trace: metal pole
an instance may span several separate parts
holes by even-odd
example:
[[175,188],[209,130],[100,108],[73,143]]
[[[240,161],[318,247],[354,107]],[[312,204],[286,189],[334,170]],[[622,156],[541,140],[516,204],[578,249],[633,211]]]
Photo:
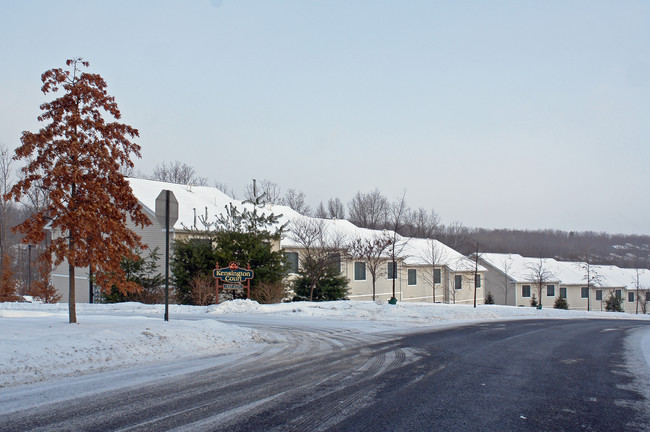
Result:
[[[247,279],[247,299],[250,299],[250,279]],[[247,263],[247,270],[251,271],[250,270],[250,263]]]
[[32,296],[31,287],[31,250],[33,246],[34,245],[28,244],[28,294]]
[[476,242],[476,246],[475,267],[475,277],[474,298],[474,308],[478,307],[477,306],[477,296],[478,276],[478,262],[479,248],[479,244],[480,243]]
[[169,302],[168,298],[169,290],[169,223],[170,201],[170,191],[166,190],[165,217],[165,228],[166,232],[165,241],[166,239],[165,246],[165,304],[164,321],[169,321]]
[[[216,296],[216,303],[218,306],[219,302],[219,286],[220,280],[219,278],[215,278]],[[218,260],[215,264],[215,269],[219,270],[219,267]]]
[[90,264],[89,267],[89,278],[88,276],[89,282],[89,303],[94,303],[94,292],[93,281],[92,264]]

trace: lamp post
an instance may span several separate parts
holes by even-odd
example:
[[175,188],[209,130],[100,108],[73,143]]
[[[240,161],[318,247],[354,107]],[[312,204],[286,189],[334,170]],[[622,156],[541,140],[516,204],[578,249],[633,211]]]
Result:
[[28,292],[31,296],[31,251],[33,247],[33,245],[32,244],[28,244],[28,279]]
[[477,299],[478,277],[478,269],[479,247],[479,242],[475,240],[469,240],[474,243],[475,243],[476,247],[475,256],[475,260],[474,281],[474,292],[473,305],[475,309],[477,306]]

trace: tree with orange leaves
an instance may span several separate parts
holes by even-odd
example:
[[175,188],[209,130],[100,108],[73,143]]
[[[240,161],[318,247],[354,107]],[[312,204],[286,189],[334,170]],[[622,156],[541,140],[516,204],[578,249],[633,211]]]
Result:
[[3,254],[1,258],[2,264],[2,270],[0,273],[0,302],[10,302],[17,301],[19,298],[17,294],[18,282],[15,278],[11,266],[11,261],[8,254]]
[[[39,244],[45,237],[46,227],[55,233],[44,257],[47,261],[53,258],[56,266],[67,259],[69,278],[69,323],[76,323],[75,290],[75,268],[91,266],[98,271],[97,282],[103,287],[116,286],[124,292],[138,291],[137,284],[127,281],[120,264],[123,257],[134,257],[133,249],[143,246],[140,237],[126,226],[127,218],[142,227],[151,223],[143,212],[120,169],[134,167],[130,155],[140,156],[140,147],[130,140],[139,136],[137,129],[113,120],[119,120],[121,115],[114,98],[107,93],[107,84],[100,75],[82,72],[81,68],[90,65],[80,57],[66,62],[68,69],[51,69],[42,74],[42,93],[63,91],[62,96],[40,106],[42,113],[37,120],[48,123],[36,133],[24,131],[21,138],[22,145],[17,148],[14,159],[25,159],[22,179],[13,186],[7,196],[17,201],[35,185],[46,190],[50,198],[47,206],[32,215],[14,229],[24,234],[23,243]],[[109,122],[104,120],[104,116],[110,116]]]
[[56,303],[61,299],[60,295],[52,284],[51,279],[52,267],[50,262],[44,257],[39,260],[38,271],[39,279],[32,283],[31,292],[28,294],[45,303]]

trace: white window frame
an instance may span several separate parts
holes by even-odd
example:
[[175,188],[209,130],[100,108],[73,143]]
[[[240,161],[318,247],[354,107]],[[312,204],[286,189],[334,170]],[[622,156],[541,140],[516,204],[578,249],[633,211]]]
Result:
[[[546,286],[546,296],[549,297],[555,297],[555,285],[553,284],[549,284],[547,285]],[[553,290],[552,291],[552,294],[549,294],[549,289]]]
[[295,254],[296,259],[295,264],[296,262],[295,270],[295,272],[293,268],[286,270],[290,274],[297,274],[299,270],[300,261],[299,260],[299,253],[297,252],[291,251],[284,252],[287,259],[287,263],[293,264],[289,262],[289,255],[294,256]]
[[[398,270],[398,262],[388,261],[387,264],[387,279],[390,280],[397,280]],[[394,262],[394,267],[392,276],[390,270],[390,269]]]
[[[416,286],[417,284],[417,269],[411,268],[407,270],[407,286]],[[411,281],[411,272],[414,272],[414,275],[415,283],[412,284]]]
[[[355,261],[353,265],[353,280],[356,282],[360,282],[367,281],[367,267],[365,262],[363,261]],[[362,264],[363,266],[363,273],[364,277],[363,279],[357,278],[357,264]]]

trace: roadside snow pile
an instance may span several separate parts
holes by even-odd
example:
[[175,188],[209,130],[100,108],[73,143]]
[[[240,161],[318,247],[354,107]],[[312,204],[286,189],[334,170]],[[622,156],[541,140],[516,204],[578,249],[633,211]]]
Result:
[[257,331],[221,323],[212,319],[190,320],[172,320],[166,323],[161,319],[136,316],[85,315],[79,317],[80,324],[69,324],[67,313],[61,313],[33,310],[2,310],[8,303],[0,304],[0,365],[3,371],[0,375],[0,387],[39,381],[53,377],[73,375],[112,368],[220,353],[227,349],[244,346],[257,339]]
[[0,371],[0,387],[39,381],[57,376],[74,375],[107,369],[222,353],[226,350],[242,348],[254,343],[277,340],[264,336],[263,331],[222,323],[218,319],[247,323],[279,323],[282,327],[312,324],[320,326],[337,326],[362,332],[381,331],[427,326],[431,327],[495,320],[538,319],[589,319],[593,318],[650,320],[650,315],[527,308],[490,305],[479,306],[420,303],[400,303],[391,306],[385,302],[301,302],[265,305],[249,300],[238,300],[210,306],[194,306],[170,305],[170,322],[163,321],[164,305],[146,305],[138,303],[100,304],[77,304],[78,324],[68,324],[67,304],[0,303]]
[[265,305],[261,305],[254,301],[246,300],[238,300],[209,307],[208,312],[217,315],[221,314],[242,313],[270,314],[280,316],[334,318],[338,320],[361,320],[380,321],[387,324],[429,325],[444,322],[471,322],[491,320],[538,319],[591,319],[595,318],[614,319],[641,319],[650,320],[650,315],[639,315],[620,313],[550,309],[538,310],[532,307],[520,307],[489,305],[478,305],[476,309],[471,305],[463,305],[404,302],[392,306],[384,301],[371,302],[367,301],[299,302]]
[[260,311],[260,305],[257,301],[237,299],[238,300],[229,301],[208,307],[207,312],[215,314],[238,313],[255,313]]

